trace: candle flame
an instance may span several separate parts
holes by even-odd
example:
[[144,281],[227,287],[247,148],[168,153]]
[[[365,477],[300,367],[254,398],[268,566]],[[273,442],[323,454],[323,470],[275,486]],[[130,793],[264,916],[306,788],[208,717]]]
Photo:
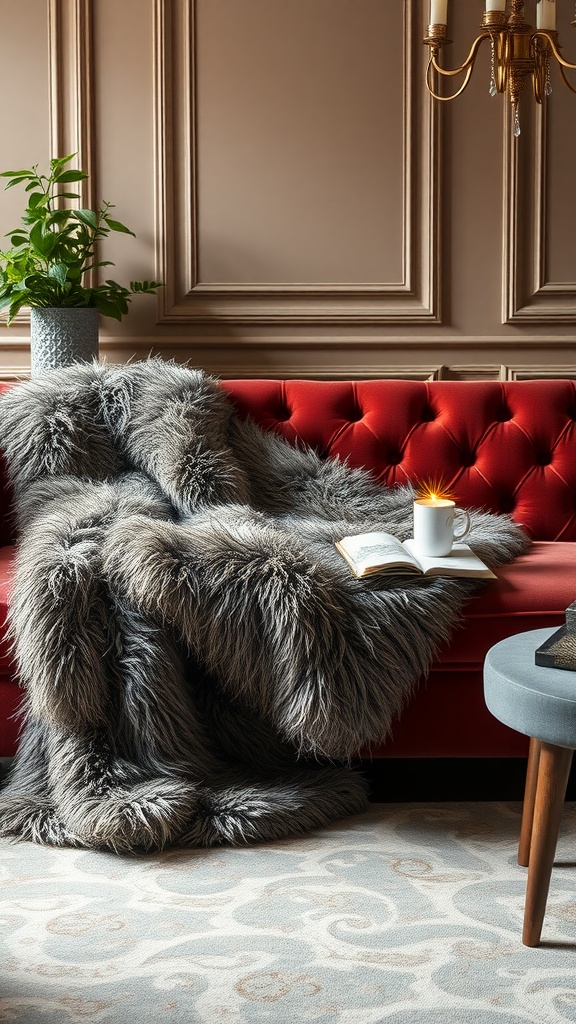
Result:
[[435,501],[444,500],[451,500],[455,502],[456,498],[454,494],[444,482],[442,478],[421,482],[416,487],[416,495],[418,499],[423,499]]

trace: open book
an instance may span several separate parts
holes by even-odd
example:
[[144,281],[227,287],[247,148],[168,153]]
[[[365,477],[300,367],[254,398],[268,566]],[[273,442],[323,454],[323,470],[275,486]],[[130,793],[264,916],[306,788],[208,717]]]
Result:
[[464,542],[455,542],[451,554],[441,557],[426,557],[416,554],[412,537],[403,542],[391,534],[379,531],[344,537],[335,543],[336,548],[348,563],[356,577],[360,578],[378,573],[403,575],[408,574],[431,576],[486,578],[496,578],[495,574]]

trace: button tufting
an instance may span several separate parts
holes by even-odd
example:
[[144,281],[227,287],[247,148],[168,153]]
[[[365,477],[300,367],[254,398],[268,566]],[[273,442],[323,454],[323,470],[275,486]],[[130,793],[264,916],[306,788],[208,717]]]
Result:
[[285,422],[291,418],[291,411],[285,407],[282,407],[277,410],[275,418],[279,422]]
[[550,452],[541,452],[536,454],[536,464],[540,466],[546,466],[550,464],[552,460],[552,456]]
[[401,451],[391,451],[388,456],[388,463],[391,465],[397,465],[401,462],[403,457]]
[[503,407],[500,412],[497,418],[497,422],[509,422],[513,417],[513,415],[509,408]]
[[431,422],[435,420],[436,416],[433,409],[429,406],[425,406],[422,410],[421,417],[421,422]]
[[503,497],[500,501],[500,510],[505,513],[509,513],[512,512],[515,506],[515,500],[511,497]]
[[474,465],[476,460],[475,452],[462,452],[461,457],[461,465],[464,467],[470,467]]
[[364,414],[363,410],[357,407],[350,411],[348,418],[349,422],[357,422],[364,418]]

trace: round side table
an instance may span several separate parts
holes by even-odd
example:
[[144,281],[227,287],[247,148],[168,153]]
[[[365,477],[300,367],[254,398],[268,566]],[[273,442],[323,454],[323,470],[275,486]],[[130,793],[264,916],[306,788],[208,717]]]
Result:
[[556,631],[556,627],[517,634],[497,643],[487,654],[484,667],[484,694],[487,707],[496,718],[513,729],[530,737],[530,743],[518,855],[518,864],[528,867],[522,941],[526,946],[537,946],[540,941],[563,806],[573,753],[576,746],[576,671],[535,665],[535,650]]

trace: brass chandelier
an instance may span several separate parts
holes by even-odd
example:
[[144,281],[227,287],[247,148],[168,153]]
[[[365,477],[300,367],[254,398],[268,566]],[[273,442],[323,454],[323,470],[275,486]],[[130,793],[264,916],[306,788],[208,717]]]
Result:
[[[524,14],[525,0],[485,0],[481,31],[474,41],[467,58],[460,67],[449,69],[443,68],[438,61],[441,49],[452,41],[447,38],[447,14],[448,0],[430,0],[430,22],[424,42],[431,50],[426,77],[428,90],[436,100],[449,101],[460,95],[468,84],[480,47],[485,40],[489,41],[491,50],[490,94],[507,93],[512,105],[514,136],[520,135],[518,102],[527,79],[531,76],[535,99],[540,104],[551,93],[550,74],[552,57],[556,61],[564,82],[572,92],[576,90],[566,76],[565,68],[576,70],[576,64],[569,63],[561,56],[556,27],[556,0],[536,0],[536,26],[527,23]],[[446,96],[439,93],[440,78],[449,78],[464,74],[464,80],[456,92]],[[576,12],[571,24],[576,27]]]

